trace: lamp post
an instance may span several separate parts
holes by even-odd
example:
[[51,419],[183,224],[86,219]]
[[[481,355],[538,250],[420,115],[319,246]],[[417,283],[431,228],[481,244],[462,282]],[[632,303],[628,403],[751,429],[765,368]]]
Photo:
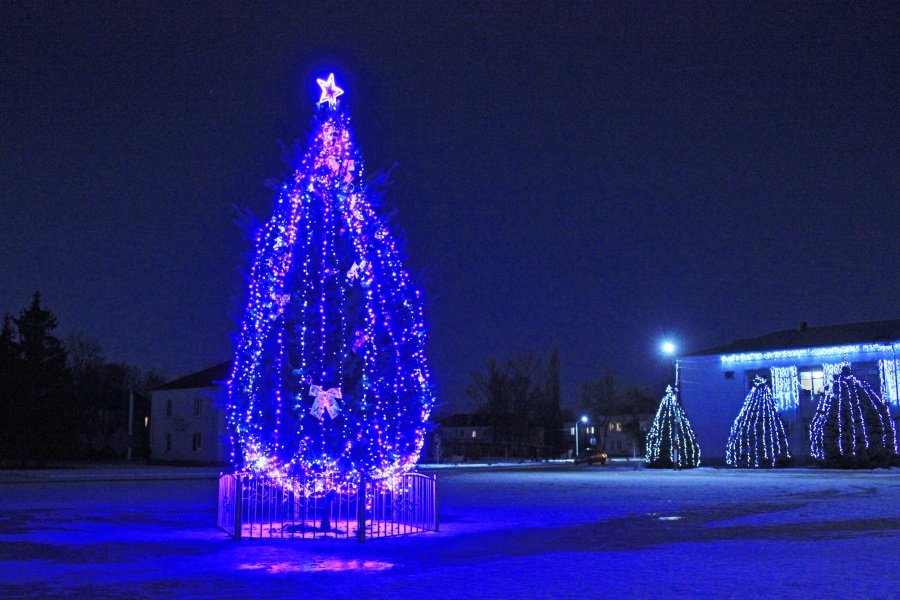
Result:
[[579,449],[579,442],[578,438],[579,430],[580,423],[588,423],[588,416],[582,416],[580,421],[576,421],[575,426],[575,440],[576,444],[575,449],[575,457],[577,457]]
[[661,349],[664,354],[672,358],[675,368],[675,382],[674,387],[677,393],[679,383],[678,378],[678,364],[676,354],[676,347],[674,343],[670,341],[664,341],[661,346]]

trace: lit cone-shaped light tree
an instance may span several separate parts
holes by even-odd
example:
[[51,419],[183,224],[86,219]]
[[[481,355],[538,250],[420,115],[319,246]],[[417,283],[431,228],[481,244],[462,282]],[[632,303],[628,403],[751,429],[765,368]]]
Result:
[[726,460],[729,465],[737,467],[772,467],[785,464],[790,458],[786,433],[782,419],[778,413],[774,396],[766,380],[756,376],[753,386],[732,426],[727,446]]
[[854,376],[846,363],[834,377],[828,389],[819,403],[811,425],[811,449],[813,456],[826,466],[844,468],[869,468],[898,464],[898,446],[896,432],[889,408],[867,383]]
[[413,469],[418,459],[434,399],[424,352],[425,336],[420,293],[402,266],[394,238],[376,209],[380,194],[363,184],[363,165],[353,140],[349,117],[336,98],[343,93],[331,77],[320,81],[322,95],[306,150],[298,158],[292,178],[279,188],[271,219],[258,231],[249,285],[249,297],[239,334],[228,392],[227,414],[234,448],[235,468],[280,481],[317,481],[317,491],[356,485],[360,478],[373,479],[396,476]]
[[659,407],[647,437],[647,458],[648,466],[652,468],[690,468],[700,466],[700,450],[694,434],[684,410],[677,398],[672,386],[668,386]]

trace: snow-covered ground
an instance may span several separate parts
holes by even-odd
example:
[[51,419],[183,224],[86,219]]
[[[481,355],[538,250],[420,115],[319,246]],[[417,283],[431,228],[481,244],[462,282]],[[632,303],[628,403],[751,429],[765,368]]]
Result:
[[680,472],[639,470],[622,463],[604,467],[563,465],[438,469],[440,532],[366,542],[319,540],[234,541],[213,527],[216,496],[215,469],[153,468],[66,472],[0,472],[0,598],[268,598],[564,598],[900,598],[900,471],[848,472],[810,470],[754,471],[702,469]]

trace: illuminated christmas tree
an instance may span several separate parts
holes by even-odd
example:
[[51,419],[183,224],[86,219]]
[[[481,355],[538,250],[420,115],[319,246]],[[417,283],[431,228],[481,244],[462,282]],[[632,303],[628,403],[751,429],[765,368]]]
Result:
[[402,266],[394,238],[376,209],[379,203],[378,183],[363,185],[363,163],[354,142],[348,114],[337,99],[342,93],[331,74],[327,80],[317,80],[323,91],[305,152],[298,156],[294,174],[278,191],[271,219],[258,232],[249,285],[249,295],[228,386],[227,414],[234,447],[234,468],[277,480],[326,481],[326,487],[353,486],[360,480],[395,476],[410,471],[418,460],[434,398],[424,351],[425,341],[421,295]]
[[819,403],[811,425],[811,449],[813,456],[823,462],[825,466],[848,468],[869,468],[898,464],[898,446],[895,427],[888,407],[868,384],[853,375],[849,365],[845,364],[833,378],[829,387]]
[[775,399],[771,389],[765,379],[756,376],[753,386],[732,426],[727,446],[726,460],[729,465],[739,467],[772,467],[783,464],[790,459],[786,432],[781,418],[777,411]]
[[690,468],[700,466],[700,450],[694,434],[684,410],[677,398],[672,386],[668,386],[664,397],[661,402],[647,437],[647,458],[648,466],[652,468]]

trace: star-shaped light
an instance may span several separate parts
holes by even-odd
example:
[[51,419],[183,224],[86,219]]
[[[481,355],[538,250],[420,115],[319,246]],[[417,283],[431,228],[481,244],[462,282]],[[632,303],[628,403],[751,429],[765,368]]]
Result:
[[318,105],[327,102],[333,107],[337,105],[337,97],[343,94],[345,92],[336,86],[333,73],[330,73],[327,80],[317,79],[318,84],[322,90],[321,96]]

